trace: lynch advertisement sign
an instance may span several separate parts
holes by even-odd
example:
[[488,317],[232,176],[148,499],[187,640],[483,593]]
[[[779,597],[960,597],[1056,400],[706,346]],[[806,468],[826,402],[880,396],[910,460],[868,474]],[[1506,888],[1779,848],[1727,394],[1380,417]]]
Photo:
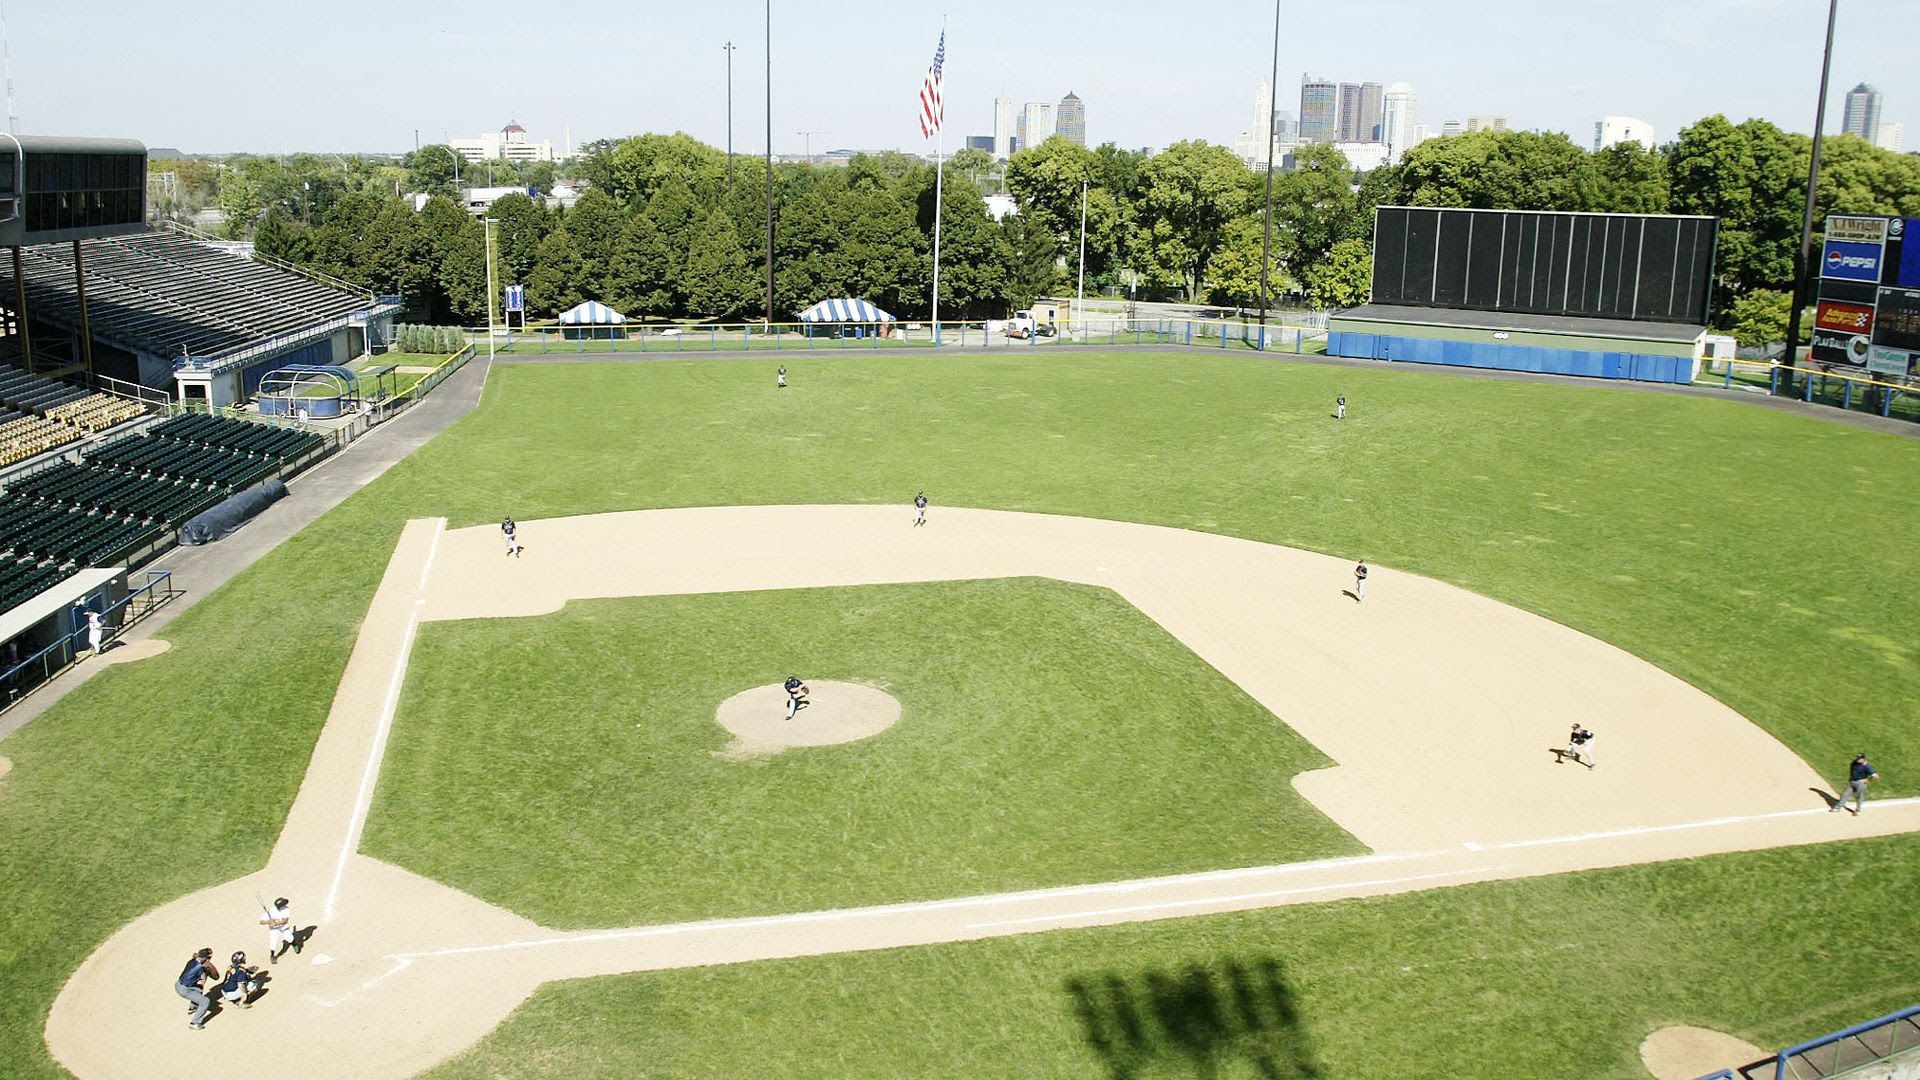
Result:
[[1884,243],[1887,237],[1889,219],[1882,217],[1864,217],[1835,216],[1827,218],[1824,238],[1828,241],[1839,241],[1879,245]]

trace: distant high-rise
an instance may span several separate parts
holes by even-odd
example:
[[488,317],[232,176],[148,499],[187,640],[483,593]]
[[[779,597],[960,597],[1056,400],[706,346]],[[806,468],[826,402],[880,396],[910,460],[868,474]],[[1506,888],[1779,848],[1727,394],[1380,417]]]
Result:
[[1021,148],[1029,148],[1038,146],[1055,133],[1055,121],[1052,104],[1043,102],[1027,102],[1019,114],[1016,133]]
[[1443,122],[1440,134],[1443,137],[1457,136],[1463,134],[1465,129],[1461,121],[1455,120],[1448,120]]
[[1635,142],[1651,152],[1655,147],[1656,141],[1652,125],[1639,119],[1619,116],[1606,116],[1597,121],[1594,126],[1593,151],[1597,153],[1611,146],[1624,142]]
[[1505,132],[1509,130],[1508,121],[1505,116],[1483,114],[1468,117],[1465,126],[1465,131],[1470,132],[1482,131],[1499,132]]
[[1069,92],[1060,102],[1056,114],[1056,132],[1077,145],[1086,146],[1086,127],[1084,103],[1073,92]]
[[1001,96],[994,99],[993,153],[996,158],[1004,160],[1010,157],[1013,152],[1012,143],[1016,136],[1014,107],[1010,97]]
[[1338,91],[1337,141],[1344,143],[1362,143],[1380,141],[1380,131],[1382,120],[1382,89],[1380,83],[1340,83]]
[[1301,83],[1299,119],[1299,142],[1336,142],[1339,134],[1338,123],[1338,87],[1331,81],[1303,74]]
[[1843,127],[1843,133],[1856,135],[1871,141],[1877,138],[1883,97],[1881,93],[1872,86],[1863,82],[1846,94]]
[[965,145],[967,149],[979,149],[991,153],[994,147],[995,140],[993,135],[977,135],[975,136],[966,136]]
[[1411,86],[1404,82],[1397,82],[1385,90],[1381,131],[1381,140],[1386,146],[1385,160],[1389,164],[1397,164],[1404,153],[1413,145],[1417,127],[1417,98]]
[[1897,122],[1883,122],[1878,125],[1878,130],[1875,145],[1881,149],[1897,153],[1902,152],[1904,139],[1904,124]]

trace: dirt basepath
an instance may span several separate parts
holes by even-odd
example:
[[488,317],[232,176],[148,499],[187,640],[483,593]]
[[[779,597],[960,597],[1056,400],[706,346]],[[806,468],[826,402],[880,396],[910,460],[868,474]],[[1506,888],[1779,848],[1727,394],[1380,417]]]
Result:
[[[1245,541],[1164,528],[1041,515],[936,508],[926,529],[911,529],[904,508],[835,506],[656,511],[521,523],[524,559],[504,559],[494,526],[444,532],[437,521],[409,524],[373,602],[282,837],[264,871],[163,906],[123,928],[80,967],[56,1001],[45,1032],[55,1058],[88,1079],[196,1074],[211,1060],[243,1060],[261,1077],[407,1077],[474,1043],[546,980],[898,946],[1329,900],[1920,829],[1920,799],[1873,803],[1861,818],[1825,813],[1824,782],[1776,741],[1717,702],[1640,660],[1560,626],[1437,582],[1376,568],[1364,605],[1351,600],[1348,561]],[[419,621],[552,612],[571,598],[1003,577],[1042,576],[1112,587],[1340,763],[1296,781],[1304,795],[1377,852],[1361,857],[890,906],[587,932],[554,931],[356,852]],[[194,947],[263,949],[254,893],[292,896],[300,921],[319,929],[251,1013],[228,1013],[193,1033],[167,984]],[[1576,720],[1597,731],[1598,768],[1557,764],[1550,750]]]

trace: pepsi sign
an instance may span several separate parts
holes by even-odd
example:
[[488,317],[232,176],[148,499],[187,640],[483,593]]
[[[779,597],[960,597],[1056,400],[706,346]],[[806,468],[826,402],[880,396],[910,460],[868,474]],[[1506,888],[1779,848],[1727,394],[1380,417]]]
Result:
[[1875,283],[1880,281],[1883,246],[1878,243],[1871,243],[1829,240],[1825,244],[1821,277]]

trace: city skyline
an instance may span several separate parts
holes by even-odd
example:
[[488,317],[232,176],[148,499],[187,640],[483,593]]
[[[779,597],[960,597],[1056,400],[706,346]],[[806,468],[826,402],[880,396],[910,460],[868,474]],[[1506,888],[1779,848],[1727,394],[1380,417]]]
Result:
[[[606,0],[559,4],[538,22],[498,0],[474,0],[455,25],[428,11],[340,0],[320,15],[251,8],[246,19],[215,18],[217,4],[190,4],[179,19],[151,20],[128,0],[103,0],[87,5],[9,11],[22,130],[30,133],[123,136],[191,152],[404,151],[420,136],[433,143],[494,129],[509,116],[545,138],[571,129],[575,144],[645,132],[684,131],[715,146],[726,143],[723,39],[735,40],[735,149],[758,153],[765,137],[761,4],[720,0],[690,11],[651,12],[644,25]],[[1516,128],[1562,131],[1584,146],[1598,117],[1641,116],[1666,138],[1704,115],[1761,116],[1791,131],[1807,132],[1818,77],[1825,8],[1782,0],[1704,0],[1680,10],[1642,0],[1594,8],[1483,0],[1471,20],[1407,0],[1373,0],[1332,13],[1308,8],[1286,15],[1288,39],[1320,43],[1285,66],[1419,86],[1425,123],[1499,112]],[[993,131],[992,99],[1057,101],[1067,89],[1097,106],[1100,122],[1090,141],[1159,146],[1195,137],[1229,147],[1244,128],[1246,101],[1271,62],[1260,35],[1222,34],[1211,21],[1168,21],[1147,5],[1119,0],[1063,48],[1054,34],[999,35],[994,27],[1028,14],[1024,7],[987,0],[948,27],[948,123],[967,134]],[[838,38],[796,12],[774,9],[774,152],[799,153],[798,129],[832,130],[835,149],[932,151],[917,131],[913,96],[942,20],[938,9],[850,0],[846,14],[875,29],[861,65],[831,60]],[[1840,132],[1846,87],[1869,82],[1884,96],[1883,124],[1919,118],[1920,71],[1902,56],[1901,35],[1883,32],[1913,13],[1905,0],[1852,0],[1841,13],[1826,131]],[[563,78],[541,57],[575,56],[582,23],[606,24],[619,47],[609,57],[644,55],[647,63],[568,63]],[[261,48],[262,42],[308,40],[317,32],[351,33],[393,48],[320,52]],[[513,45],[480,81],[470,77],[481,49],[499,44],[506,25]],[[1379,19],[1393,31],[1350,40],[1338,31],[1355,17]],[[142,47],[112,45],[125,25],[142,25]],[[1700,41],[1740,63],[1701,63]],[[1247,4],[1239,16],[1269,18],[1272,9]]]

